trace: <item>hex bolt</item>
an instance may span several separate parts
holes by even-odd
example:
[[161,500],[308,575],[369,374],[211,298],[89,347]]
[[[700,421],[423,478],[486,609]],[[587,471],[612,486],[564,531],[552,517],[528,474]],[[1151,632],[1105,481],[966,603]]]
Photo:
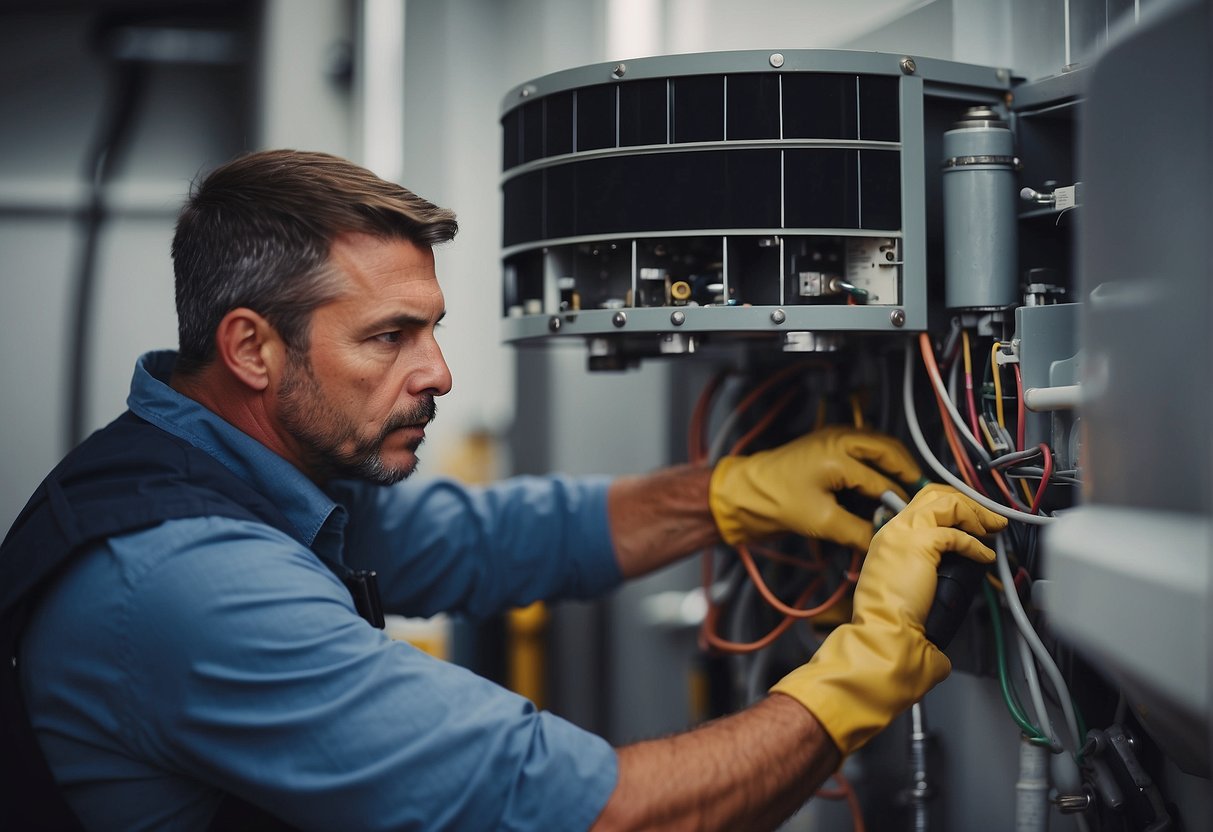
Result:
[[770,55],[769,60],[770,65],[774,68],[781,68],[785,62],[785,58],[783,54],[778,52]]
[[557,316],[553,316],[549,319],[548,326],[549,330],[554,333],[559,332],[562,327],[562,320]]
[[618,328],[621,328],[625,326],[627,322],[627,317],[625,313],[620,310],[613,315],[612,320],[613,325]]
[[772,311],[770,315],[770,319],[774,325],[780,325],[786,321],[786,312],[780,308]]
[[686,317],[685,313],[682,311],[673,311],[670,316],[671,323],[675,326],[681,326],[685,323]]
[[906,315],[903,309],[894,309],[890,314],[890,320],[894,327],[901,327],[905,325],[906,321]]
[[627,68],[625,63],[617,63],[612,69],[611,74],[613,78],[618,79],[622,77],[626,74]]
[[916,70],[916,61],[911,57],[907,56],[900,59],[900,67],[904,74],[911,75],[915,74]]

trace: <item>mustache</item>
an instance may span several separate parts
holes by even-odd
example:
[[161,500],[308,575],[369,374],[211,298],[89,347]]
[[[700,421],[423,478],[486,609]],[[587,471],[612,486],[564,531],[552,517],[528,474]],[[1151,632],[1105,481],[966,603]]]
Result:
[[436,404],[433,395],[427,395],[407,410],[395,413],[391,416],[384,426],[383,431],[384,435],[401,428],[427,424],[436,418]]

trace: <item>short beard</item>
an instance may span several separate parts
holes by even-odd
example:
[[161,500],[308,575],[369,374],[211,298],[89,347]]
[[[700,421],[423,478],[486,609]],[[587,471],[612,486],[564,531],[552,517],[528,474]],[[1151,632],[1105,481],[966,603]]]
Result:
[[433,396],[427,395],[408,410],[393,413],[375,437],[361,437],[356,427],[327,400],[307,358],[290,351],[282,386],[278,392],[281,422],[287,430],[300,444],[303,464],[310,477],[319,483],[333,479],[360,479],[382,485],[390,485],[400,482],[414,472],[419,461],[414,452],[414,460],[406,465],[390,467],[382,459],[382,447],[389,434],[398,429],[432,421],[436,415],[436,405]]

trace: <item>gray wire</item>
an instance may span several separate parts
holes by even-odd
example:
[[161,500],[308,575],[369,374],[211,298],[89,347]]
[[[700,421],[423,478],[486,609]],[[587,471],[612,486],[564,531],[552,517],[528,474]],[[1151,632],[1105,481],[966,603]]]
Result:
[[768,649],[759,651],[751,656],[750,665],[746,676],[745,687],[746,701],[747,705],[754,704],[765,697],[768,685],[766,681],[769,668],[772,660],[773,650]]
[[1003,592],[1017,627],[1051,683],[1059,701],[1067,727],[1073,739],[1075,753],[1082,747],[1083,739],[1078,729],[1077,718],[1067,685],[1056,663],[1028,619],[1014,584],[1006,552],[1005,534],[1001,533],[995,537],[996,564],[1003,587]]
[[[989,464],[990,458],[988,453],[982,444],[972,433],[957,410],[952,397],[944,386],[943,380],[934,373],[928,373],[929,378],[938,395],[943,402],[947,411],[957,428],[976,451],[985,463]],[[957,365],[953,364],[953,370],[956,370]]]
[[1061,751],[1045,705],[1035,661],[1028,644],[1021,633],[1017,637],[1021,667],[1028,686],[1033,709],[1036,715],[1036,724],[1039,725],[1044,735],[1052,740],[1056,751]]
[[923,458],[939,477],[976,502],[989,510],[1008,518],[1038,525],[1046,525],[1056,521],[1053,517],[1034,515],[999,504],[977,492],[949,471],[939,460],[931,450],[921,430],[915,406],[913,392],[913,350],[907,347],[905,355],[904,368],[903,401],[907,424],[917,449]]
[[990,466],[995,468],[1002,467],[1009,464],[1034,458],[1043,454],[1038,446],[1032,448],[1008,453],[991,459]]
[[726,447],[734,427],[742,414],[736,408],[732,408],[718,429],[709,448],[708,457],[709,462],[715,463],[724,455]]

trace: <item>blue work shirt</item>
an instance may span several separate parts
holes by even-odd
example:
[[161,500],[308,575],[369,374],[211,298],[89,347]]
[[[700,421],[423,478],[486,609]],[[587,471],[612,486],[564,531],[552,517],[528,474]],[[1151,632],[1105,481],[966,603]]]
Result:
[[22,682],[38,739],[74,810],[90,830],[203,829],[228,791],[303,829],[585,830],[599,814],[617,781],[616,752],[603,740],[466,670],[388,638],[359,617],[344,586],[315,555],[378,572],[385,610],[413,616],[452,610],[480,617],[539,599],[595,596],[621,581],[606,522],[606,479],[518,478],[477,490],[442,481],[385,487],[340,481],[324,492],[287,461],[167,384],[175,353],[145,354],[137,364],[127,405],[135,414],[204,450],[267,496],[311,544],[309,549],[267,524],[215,517],[181,519],[107,541],[76,560],[39,605],[23,640]]

